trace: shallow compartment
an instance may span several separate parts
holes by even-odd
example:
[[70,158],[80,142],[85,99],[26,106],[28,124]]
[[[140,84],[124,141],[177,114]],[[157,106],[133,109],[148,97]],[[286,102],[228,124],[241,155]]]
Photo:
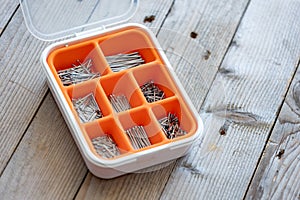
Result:
[[73,70],[75,67],[82,66],[80,69],[84,69],[80,71],[89,72],[84,74],[81,72],[76,79],[79,82],[87,81],[86,80],[87,75],[92,78],[92,74],[99,75],[93,78],[100,76],[106,75],[109,71],[107,64],[99,48],[95,43],[89,42],[82,42],[82,43],[66,46],[53,50],[50,54],[47,60],[51,69],[52,73],[54,74],[57,81],[62,83],[62,85],[67,86],[76,83],[65,84],[61,75],[67,71]]
[[[164,92],[164,97],[163,99],[174,96],[175,92],[176,92],[176,88],[174,85],[169,73],[167,71],[164,66],[158,63],[152,63],[140,67],[133,70],[133,74],[135,79],[140,87],[151,81],[153,81],[154,85]],[[144,95],[145,97],[146,99],[146,95]]]
[[[137,108],[139,109],[130,110],[132,111],[122,113],[118,116],[124,131],[126,132],[128,130],[133,128],[134,127],[140,126],[144,129],[149,140],[151,144],[151,145],[144,148],[135,148],[137,150],[148,148],[150,148],[160,143],[164,142],[165,138],[160,128],[156,122],[155,123],[155,118],[151,116],[147,108]],[[132,139],[128,139],[130,140],[132,145],[134,146],[132,142]],[[128,138],[130,137],[127,134]]]
[[[139,93],[139,87],[129,73],[119,73],[118,74],[114,74],[100,79],[100,82],[105,93],[108,99],[110,99],[110,95],[121,96],[119,95],[124,95],[129,103],[131,108],[134,108],[142,105],[145,103],[142,94]],[[129,109],[118,109],[124,111]],[[111,103],[112,107],[115,107],[112,105]]]
[[[186,134],[184,135],[173,138],[174,139],[189,137],[195,133],[197,129],[197,122],[191,114],[191,113],[183,102],[181,102],[176,98],[178,97],[173,97],[163,101],[152,104],[151,109],[155,116],[158,123],[159,124],[160,124],[159,120],[164,119],[162,118],[168,117],[169,113],[173,114],[174,116],[178,118],[179,122],[179,125],[178,123],[180,129],[186,132]],[[168,139],[171,139],[171,137],[167,137],[171,134],[167,134],[163,131],[165,135]],[[173,122],[173,124],[171,122],[172,126],[176,125]],[[161,126],[162,130],[163,130],[163,127]],[[173,130],[173,128],[169,130]]]
[[69,97],[68,102],[70,106],[70,107],[74,109],[73,111],[79,120],[79,121],[83,123],[89,122],[91,121],[82,121],[82,118],[79,117],[79,114],[74,105],[74,101],[89,96],[87,95],[93,94],[94,97],[97,105],[100,109],[102,116],[101,118],[110,115],[112,112],[111,108],[110,108],[108,100],[107,100],[103,91],[99,84],[98,80],[91,80],[83,83],[78,84],[71,87],[67,88],[67,92]]
[[121,156],[133,150],[131,147],[130,142],[127,137],[122,131],[119,127],[118,125],[113,118],[107,117],[84,125],[84,128],[90,140],[88,143],[89,145],[92,150],[92,152],[101,157],[104,157],[97,153],[96,151],[95,144],[93,144],[93,140],[100,137],[106,136],[106,135],[110,137],[116,145],[118,149],[120,154],[113,157],[111,158],[117,158],[115,157]]
[[[134,28],[130,30],[126,30],[122,32],[113,34],[111,36],[99,41],[99,45],[105,57],[106,56],[112,56],[120,54],[127,54],[137,52],[141,57],[144,61],[144,63],[147,63],[152,62],[158,59],[160,59],[159,58],[156,47],[154,45],[151,41],[149,37],[148,33],[141,29],[137,28]],[[111,63],[110,59],[107,59],[107,60],[109,64]]]

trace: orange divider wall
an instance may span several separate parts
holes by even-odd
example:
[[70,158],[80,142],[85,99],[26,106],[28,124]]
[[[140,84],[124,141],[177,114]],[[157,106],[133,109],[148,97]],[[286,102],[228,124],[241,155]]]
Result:
[[[158,51],[147,32],[141,29],[131,27],[100,36],[94,37],[87,40],[73,43],[53,50],[49,55],[47,61],[53,74],[61,89],[84,135],[92,152],[98,156],[92,146],[91,139],[107,134],[111,136],[121,152],[121,156],[141,151],[178,140],[189,137],[195,133],[197,129],[197,122],[181,94],[172,76],[159,55]],[[72,64],[78,64],[77,59],[82,63],[89,59],[92,59],[92,72],[100,72],[100,77],[73,85],[68,86],[64,86],[58,75],[58,71],[64,69],[73,68]],[[87,123],[81,123],[71,100],[83,97],[90,93],[93,93],[97,103],[103,114],[103,117]],[[123,53],[129,53],[138,51],[146,63],[133,68],[114,73],[110,68],[105,58],[105,56]],[[179,119],[181,128],[189,134],[170,140],[166,138],[157,120],[166,116],[168,112],[174,113]],[[134,150],[128,137],[125,131],[134,126],[143,126],[152,145],[142,149]],[[139,87],[144,84],[151,80],[165,93],[165,99],[151,103],[148,103]],[[119,95],[125,95],[132,109],[118,113],[114,112],[108,98],[110,94]]]

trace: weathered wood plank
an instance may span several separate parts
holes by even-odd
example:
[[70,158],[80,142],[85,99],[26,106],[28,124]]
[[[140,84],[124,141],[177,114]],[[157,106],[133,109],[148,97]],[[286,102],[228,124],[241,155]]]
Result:
[[168,181],[168,176],[165,175],[171,173],[172,169],[171,165],[166,165],[169,167],[161,168],[157,168],[160,170],[151,170],[146,173],[137,173],[125,175],[114,179],[109,180],[105,180],[97,178],[89,173],[82,186],[76,198],[77,200],[84,199],[90,199],[88,200],[99,199],[101,196],[101,199],[107,199],[111,200],[116,199],[153,199],[158,199],[164,188],[164,184]]
[[1,174],[18,143],[35,113],[41,101],[47,90],[46,80],[40,65],[39,59],[41,51],[46,47],[45,43],[39,41],[31,36],[27,30],[23,21],[22,13],[19,10],[15,15],[11,22],[0,38],[0,58],[1,62],[0,71],[0,90],[1,94],[0,99],[0,126],[1,130],[0,137],[0,174]]
[[1,199],[57,199],[63,197],[59,199],[72,199],[78,188],[81,184],[83,178],[87,172],[86,168],[81,157],[64,121],[51,95],[48,94],[32,123],[26,132],[24,137],[1,177],[0,182],[0,191]]
[[[247,10],[214,82],[203,107],[206,113],[206,137],[201,149],[196,145],[191,154],[177,163],[176,170],[172,173],[161,199],[242,199],[245,193],[274,122],[293,74],[296,68],[300,53],[300,27],[290,26],[297,23],[299,16],[300,1],[291,0],[287,1],[274,0],[264,1],[252,0]],[[222,91],[222,84],[225,89],[226,96],[219,95]],[[293,152],[298,153],[298,149]],[[298,164],[295,160],[294,165]],[[300,182],[294,181],[295,184]],[[291,147],[288,151],[292,151]]]
[[[176,68],[177,73],[187,87],[190,83],[193,87],[199,87],[199,74],[195,73],[196,70],[209,74],[206,80],[208,85],[221,62],[224,54],[233,36],[243,12],[247,4],[247,1],[234,2],[232,1],[213,2],[204,0],[202,1],[176,1],[163,26],[154,30],[159,29],[158,39],[163,47],[167,52],[169,58]],[[158,199],[171,172],[175,163],[169,163],[171,164],[160,170],[144,174],[134,174],[128,175],[111,180],[102,180],[90,175],[88,176],[78,194],[77,199],[96,199],[100,196],[104,199],[117,199],[121,197],[124,199]],[[209,86],[205,86],[203,90],[189,90],[190,88],[186,87],[194,101],[196,105],[200,104],[199,96],[205,96]],[[189,36],[192,31],[198,32],[198,37],[194,39]],[[208,48],[212,53],[211,57],[206,58],[204,54]],[[210,41],[204,45],[199,45],[203,41]],[[195,64],[190,67],[188,61],[192,62]],[[203,9],[200,5],[205,5]],[[200,24],[199,19],[203,20]],[[222,32],[221,36],[218,34]],[[197,99],[192,97],[199,97]],[[187,74],[184,70],[188,71]]]
[[19,3],[18,0],[2,0],[0,8],[0,35],[3,31],[3,30],[12,16]]
[[278,118],[274,129],[267,144],[257,170],[249,188],[246,199],[300,199],[300,144],[300,77],[300,70],[298,65],[298,71],[292,83]]
[[[22,171],[22,167],[29,165],[33,169],[37,169],[42,166],[44,171],[38,173],[44,176],[53,175],[57,180],[51,182],[55,182],[55,186],[51,198],[65,198],[74,196],[78,187],[78,181],[84,178],[81,167],[83,163],[79,158],[77,165],[74,164],[75,179],[68,180],[70,174],[57,172],[59,163],[63,164],[65,157],[74,157],[79,156],[79,151],[76,150],[67,152],[60,148],[56,149],[59,143],[48,146],[47,151],[57,153],[48,154],[45,160],[38,156],[24,157],[23,149],[30,155],[37,153],[40,149],[32,149],[28,147],[31,145],[37,145],[39,138],[35,131],[35,127],[46,122],[46,127],[56,127],[57,130],[65,132],[65,123],[59,114],[53,121],[46,118],[34,118],[31,125],[32,119],[47,91],[46,79],[39,62],[41,52],[48,44],[35,39],[26,29],[21,12],[19,9],[0,39],[0,58],[3,65],[0,66],[0,90],[1,94],[0,99],[0,106],[1,110],[0,117],[0,126],[1,130],[0,137],[0,168],[2,185],[0,186],[1,196],[5,195],[11,198],[31,195],[35,192],[42,196],[36,189],[46,192],[48,189],[47,180],[42,179],[44,184],[38,181],[36,175],[34,181],[30,176],[35,172],[27,168],[25,169],[29,171]],[[135,17],[130,21],[141,22],[148,13],[157,13],[156,19],[151,23],[156,26],[160,26],[173,1],[158,1],[144,1],[147,6],[137,12]],[[53,109],[57,111],[57,107],[53,107],[52,101],[46,101],[41,105],[40,112]],[[13,171],[18,171],[22,176],[22,180],[28,184],[16,185]],[[52,134],[50,130],[44,129],[51,142],[57,142],[56,134]],[[73,146],[73,140],[69,137],[70,133],[62,133],[68,135],[64,142]],[[45,166],[50,160],[54,161],[57,165]],[[10,161],[19,165],[7,164]],[[32,181],[29,185],[27,179]],[[29,125],[30,126],[27,132],[26,131]],[[24,138],[20,144],[19,141]],[[56,188],[59,192],[54,191]],[[13,188],[13,190],[6,189]],[[152,24],[148,23],[147,26]]]

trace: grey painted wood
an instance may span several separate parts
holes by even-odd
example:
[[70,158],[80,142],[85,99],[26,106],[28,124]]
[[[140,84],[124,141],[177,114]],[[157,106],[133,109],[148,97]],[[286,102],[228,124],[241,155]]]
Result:
[[72,199],[86,174],[87,170],[74,142],[65,122],[61,120],[62,116],[57,107],[55,102],[50,94],[48,94],[33,121],[30,125],[17,149],[5,170],[0,179],[0,191],[1,199]]
[[27,128],[30,122],[41,102],[47,90],[46,80],[40,65],[39,59],[41,51],[46,47],[46,44],[32,37],[26,28],[23,19],[22,14],[19,9],[7,28],[3,33],[0,39],[0,58],[1,62],[0,71],[0,81],[1,79],[0,90],[1,95],[0,98],[0,126],[1,130],[0,137],[0,174],[2,172]]
[[[45,97],[47,90],[45,79],[39,63],[39,54],[49,44],[37,40],[28,33],[19,9],[0,39],[0,130],[0,195],[6,199],[39,199],[43,198],[50,199],[60,198],[95,199],[171,199],[175,198],[194,199],[241,199],[245,194],[262,152],[263,156],[250,187],[247,199],[292,199],[299,198],[299,119],[299,71],[296,76],[270,139],[268,138],[299,60],[300,47],[299,28],[297,24],[299,17],[299,0],[278,1],[252,1],[228,51],[216,77],[215,75],[247,5],[248,1],[173,1],[141,1],[142,6],[132,21],[142,23],[145,16],[155,15],[155,21],[145,24],[153,29],[161,43],[193,101],[205,120],[206,136],[201,148],[200,140],[196,143],[188,156],[175,162],[169,163],[159,170],[148,169],[148,173],[136,173],[109,180],[99,179],[90,174],[85,178],[87,171],[62,118],[50,94]],[[212,81],[214,81],[205,102],[204,107],[200,108]],[[189,36],[192,31],[198,34],[194,40]],[[5,24],[8,18],[3,18],[0,23]],[[262,151],[268,139],[268,143],[265,152]]]
[[258,168],[252,181],[246,199],[300,199],[300,180],[299,176],[300,172],[300,103],[300,76],[299,65],[298,70],[290,87],[286,98],[269,140],[264,151],[261,161],[259,163]]
[[[280,108],[292,76],[296,68],[300,53],[300,46],[299,27],[291,27],[291,24],[296,24],[299,18],[299,11],[300,2],[292,0],[283,2],[278,0],[272,1],[266,1],[252,0],[245,14],[213,84],[203,107],[206,113],[205,117],[206,136],[201,149],[196,145],[190,155],[179,161],[165,188],[162,199],[242,199],[249,185],[251,178]],[[223,86],[226,96],[220,95]]]
[[0,35],[3,31],[3,30],[9,21],[12,16],[18,5],[19,0],[2,0],[0,8]]

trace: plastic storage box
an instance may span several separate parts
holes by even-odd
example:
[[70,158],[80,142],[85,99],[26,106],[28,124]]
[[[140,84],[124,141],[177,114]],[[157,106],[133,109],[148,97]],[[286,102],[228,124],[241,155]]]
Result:
[[[44,40],[53,40],[68,38],[55,43],[46,48],[42,54],[41,58],[50,88],[89,170],[95,175],[102,178],[111,178],[174,159],[186,154],[193,142],[203,134],[203,125],[199,116],[179,81],[154,35],[144,26],[137,24],[130,24],[112,25],[129,18],[135,12],[138,2],[134,0],[111,1],[88,1],[60,2],[43,0],[36,3],[32,0],[22,0],[21,4],[27,25],[30,31],[37,37]],[[126,63],[120,61],[123,55]],[[59,7],[52,6],[63,4]],[[121,109],[117,110],[120,104]]]

